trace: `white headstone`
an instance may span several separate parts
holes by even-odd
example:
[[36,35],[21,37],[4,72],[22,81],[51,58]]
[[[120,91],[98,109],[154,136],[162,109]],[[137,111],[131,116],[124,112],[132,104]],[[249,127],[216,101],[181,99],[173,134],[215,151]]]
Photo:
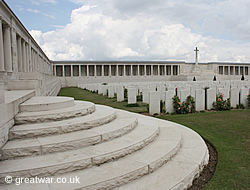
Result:
[[100,84],[98,84],[98,94],[102,94],[103,93],[102,90],[102,85]]
[[114,98],[114,89],[112,85],[108,87],[108,97],[110,98]]
[[235,108],[236,108],[237,105],[239,105],[239,91],[241,91],[237,88],[233,88],[231,89],[230,98],[230,102],[232,107]]
[[212,88],[208,89],[207,90],[207,109],[210,110],[213,108],[213,102],[217,101],[216,100],[216,89]]
[[218,88],[218,95],[220,93],[224,94],[223,99],[223,100],[227,100],[229,97],[229,88]]
[[102,90],[103,96],[107,96],[108,88],[108,86],[106,85],[102,85]]
[[188,90],[181,90],[180,93],[180,99],[181,103],[184,102],[185,102],[186,98],[190,95],[190,91]]
[[196,111],[206,110],[205,109],[205,90],[201,89],[196,89],[195,92],[195,107]]
[[0,83],[0,104],[4,103],[5,101],[4,87],[4,84],[2,83]]
[[149,104],[149,93],[150,89],[148,88],[143,88],[142,92],[142,96],[143,100],[142,99],[143,103],[145,103]]
[[165,98],[166,96],[165,103],[165,108],[166,112],[173,113],[175,111],[173,107],[172,100],[173,102],[172,98],[174,97],[175,93],[175,89],[170,89],[172,88],[168,89],[169,90],[165,92]]
[[160,114],[160,92],[156,91],[150,91],[149,94],[149,114],[152,115],[156,114]]
[[248,102],[247,98],[249,90],[248,88],[241,88],[240,93],[240,104],[243,104],[246,108],[248,106]]
[[124,100],[124,90],[123,85],[119,85],[117,89],[117,101],[120,102]]
[[127,92],[128,98],[128,104],[135,104],[136,102],[136,97],[137,99],[136,94],[136,88],[129,87]]

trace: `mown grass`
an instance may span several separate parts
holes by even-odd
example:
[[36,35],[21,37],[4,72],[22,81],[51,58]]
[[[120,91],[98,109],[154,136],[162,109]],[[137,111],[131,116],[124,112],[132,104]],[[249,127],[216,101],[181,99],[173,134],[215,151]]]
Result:
[[[215,174],[210,182],[206,185],[205,189],[212,190],[229,190],[250,189],[250,158],[249,151],[250,153],[250,109],[246,110],[235,110],[220,112],[199,113],[184,115],[169,115],[159,116],[159,118],[182,124],[192,129],[197,132],[215,146],[218,153],[218,162]],[[136,112],[138,113],[147,111],[145,106],[139,107],[126,107],[127,103],[125,102],[117,103],[115,99],[109,99],[106,97],[77,88],[63,88],[60,93],[61,96],[68,96],[73,97],[78,100],[84,100],[93,102],[98,104],[102,104],[125,110]]]

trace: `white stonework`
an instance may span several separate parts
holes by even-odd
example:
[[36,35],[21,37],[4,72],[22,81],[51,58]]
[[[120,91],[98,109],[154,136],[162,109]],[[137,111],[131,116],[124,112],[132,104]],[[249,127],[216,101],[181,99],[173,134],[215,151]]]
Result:
[[184,102],[185,102],[186,98],[190,95],[190,91],[188,90],[181,90],[180,93],[180,99],[181,103]]
[[230,95],[230,99],[231,107],[236,108],[237,105],[239,105],[239,96],[240,90],[237,88],[231,88]]
[[205,90],[201,89],[198,90],[197,88],[195,91],[195,107],[196,111],[206,110],[205,109]]
[[213,108],[213,102],[217,101],[216,100],[216,90],[212,88],[208,89],[207,90],[207,109],[210,110]]
[[243,104],[246,108],[248,106],[248,102],[247,97],[249,92],[249,88],[241,88],[240,91],[240,104]]
[[110,98],[114,98],[114,89],[112,85],[111,84],[108,88],[108,97]]
[[156,91],[150,91],[149,94],[149,114],[152,115],[156,114],[160,114],[160,92]]
[[136,89],[131,87],[130,86],[127,90],[128,102],[128,104],[134,104],[138,101],[137,100],[136,97],[137,99],[136,94]]
[[173,101],[172,98],[174,97],[175,93],[175,89],[167,89],[169,90],[165,92],[166,99],[165,102],[165,109],[167,114],[167,112],[169,113],[173,113],[174,111],[173,105],[172,102]]
[[145,103],[149,104],[149,93],[150,89],[148,88],[143,88],[142,92],[142,96],[143,100],[142,99],[143,103]]
[[118,85],[117,92],[117,102],[120,102],[124,101],[124,89],[123,85]]

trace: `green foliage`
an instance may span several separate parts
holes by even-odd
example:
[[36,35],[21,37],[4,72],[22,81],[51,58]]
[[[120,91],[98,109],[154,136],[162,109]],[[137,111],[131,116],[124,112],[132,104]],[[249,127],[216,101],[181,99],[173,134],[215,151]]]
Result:
[[126,100],[127,96],[127,90],[128,89],[124,88],[124,97]]
[[231,107],[230,98],[226,99],[228,100],[223,100],[224,95],[223,93],[219,93],[216,97],[216,101],[214,103],[213,101],[213,106],[215,110],[220,111],[231,110]]
[[175,110],[175,113],[178,114],[187,114],[191,112],[192,113],[196,112],[195,111],[195,101],[193,97],[192,96],[188,96],[185,102],[180,103],[180,99],[179,97],[175,95],[172,99],[173,101],[173,106]]
[[236,105],[236,109],[245,109],[245,106],[242,104],[238,105]]
[[137,96],[137,102],[142,102],[142,94],[141,94]]

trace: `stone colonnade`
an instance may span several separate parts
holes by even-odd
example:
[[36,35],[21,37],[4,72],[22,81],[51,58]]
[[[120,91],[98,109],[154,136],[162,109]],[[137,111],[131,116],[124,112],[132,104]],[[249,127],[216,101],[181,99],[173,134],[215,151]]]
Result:
[[174,75],[179,75],[180,73],[180,65],[176,64],[159,64],[155,63],[149,64],[144,64],[143,62],[139,64],[133,63],[129,63],[119,64],[121,63],[113,64],[109,64],[105,63],[101,64],[78,64],[80,65],[72,64],[54,64],[54,74],[55,76],[64,77],[80,77],[103,76],[151,76]]
[[0,17],[0,74],[3,75],[7,74],[10,75],[20,72],[38,72],[48,74],[52,74],[53,67],[51,62],[32,37],[19,20],[8,7],[5,2],[1,1],[0,8],[1,8]]
[[250,75],[250,68],[249,64],[244,65],[240,65],[240,64],[238,65],[219,65],[218,68],[218,74],[221,75],[241,75],[245,76],[246,75]]

